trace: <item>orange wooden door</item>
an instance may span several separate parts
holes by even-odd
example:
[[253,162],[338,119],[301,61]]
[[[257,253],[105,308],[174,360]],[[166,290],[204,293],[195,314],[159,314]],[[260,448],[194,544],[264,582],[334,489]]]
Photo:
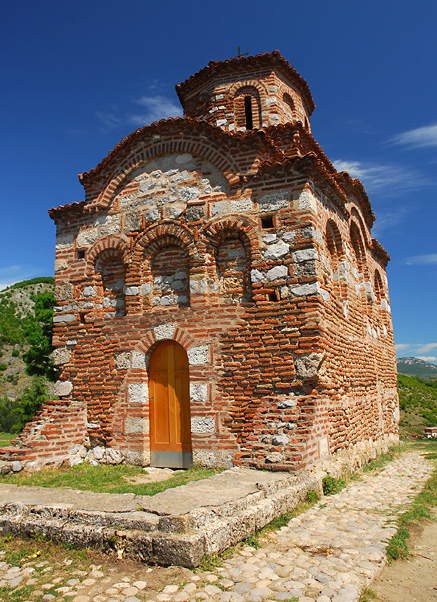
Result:
[[185,467],[191,465],[192,459],[189,387],[189,367],[187,354],[181,345],[173,341],[163,341],[153,352],[150,359],[149,368],[150,433],[151,466]]

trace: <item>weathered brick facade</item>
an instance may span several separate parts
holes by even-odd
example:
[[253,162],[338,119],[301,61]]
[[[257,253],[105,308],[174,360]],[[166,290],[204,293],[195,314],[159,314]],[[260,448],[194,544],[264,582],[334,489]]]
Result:
[[388,255],[370,233],[375,218],[363,185],[344,172],[338,173],[312,136],[309,121],[314,105],[308,85],[277,51],[273,53],[212,63],[176,88],[186,116],[145,126],[122,140],[95,169],[79,176],[86,193],[85,201],[49,210],[57,226],[56,258],[55,359],[62,372],[56,389],[63,403],[86,408],[87,427],[82,440],[88,446],[111,448],[127,461],[146,465],[150,462],[148,361],[160,341],[173,340],[183,346],[188,356],[193,460],[212,465],[230,463],[287,470],[298,468],[360,442],[374,443],[397,435],[397,400],[395,359],[386,272]]

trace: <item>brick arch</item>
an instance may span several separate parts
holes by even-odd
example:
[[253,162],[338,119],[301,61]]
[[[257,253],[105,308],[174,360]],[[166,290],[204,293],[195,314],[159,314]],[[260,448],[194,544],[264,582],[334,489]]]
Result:
[[[163,335],[159,336],[159,326],[153,329],[148,330],[145,334],[142,341],[137,344],[132,350],[142,353],[146,356],[149,356],[158,343],[164,340],[173,340],[179,343],[186,351],[196,347],[202,346],[200,342],[193,337],[187,330],[178,325],[169,323],[171,324],[162,325]],[[167,326],[169,332],[165,332]],[[158,330],[158,334],[157,336],[156,330]]]
[[168,222],[152,226],[144,232],[140,238],[136,241],[132,259],[136,263],[140,262],[143,258],[148,257],[161,248],[168,242],[168,244],[175,244],[183,249],[187,251],[190,260],[196,257],[198,252],[194,242],[194,234],[188,227],[181,223]]
[[229,232],[237,232],[241,235],[243,242],[251,260],[259,260],[261,256],[259,247],[258,234],[255,224],[252,224],[249,220],[241,218],[230,218],[211,221],[204,225],[199,234],[205,241],[207,247],[216,247],[228,236]]
[[262,82],[256,79],[247,79],[247,80],[235,82],[229,88],[227,93],[232,102],[240,89],[245,88],[251,87],[256,89],[260,95],[260,99],[262,106],[265,102],[268,94],[267,86]]
[[94,271],[94,264],[98,257],[103,253],[117,253],[124,264],[128,265],[130,257],[128,246],[125,240],[117,236],[110,236],[100,240],[93,245],[87,254],[88,268],[88,276]]
[[235,174],[239,173],[240,169],[231,156],[226,150],[227,144],[215,144],[216,131],[209,137],[207,132],[201,137],[190,131],[186,136],[169,139],[162,134],[160,140],[154,141],[146,147],[142,144],[138,144],[128,158],[120,163],[126,168],[118,173],[114,174],[111,180],[93,204],[97,204],[103,208],[108,208],[125,181],[131,173],[143,164],[152,159],[163,155],[188,153],[199,156],[208,161],[219,171],[223,174],[230,187],[239,183],[239,177]]
[[365,225],[362,217],[360,213],[356,207],[352,207],[351,212],[351,218],[353,218],[357,223],[361,232],[361,235],[365,244],[365,246],[369,246],[369,237],[367,231],[367,229]]
[[353,218],[350,223],[350,240],[354,253],[357,262],[358,272],[367,278],[368,274],[368,270],[365,246],[362,234],[361,229],[358,222]]
[[382,299],[386,297],[386,293],[385,289],[379,269],[375,269],[374,274],[374,291],[376,298],[379,303]]
[[339,229],[337,225],[331,217],[327,222],[325,230],[325,235],[327,247],[331,256],[336,260],[340,260],[344,253],[344,248],[341,234]]

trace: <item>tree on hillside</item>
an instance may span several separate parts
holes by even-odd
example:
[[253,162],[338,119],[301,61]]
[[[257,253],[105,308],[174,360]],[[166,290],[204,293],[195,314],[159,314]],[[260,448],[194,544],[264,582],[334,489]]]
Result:
[[29,348],[23,355],[23,359],[26,364],[26,373],[30,375],[43,376],[52,381],[56,380],[58,375],[58,371],[54,365],[51,355],[52,351],[54,292],[47,291],[34,296],[34,315],[24,318],[23,323],[23,333]]

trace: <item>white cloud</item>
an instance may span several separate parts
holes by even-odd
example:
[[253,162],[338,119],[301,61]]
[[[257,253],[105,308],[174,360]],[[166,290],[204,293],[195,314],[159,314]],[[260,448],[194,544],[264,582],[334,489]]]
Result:
[[422,176],[415,171],[405,167],[396,165],[344,160],[339,159],[332,162],[338,171],[347,171],[351,177],[360,179],[368,191],[383,191],[386,196],[399,195],[399,190],[413,189],[428,183]]
[[401,145],[408,146],[412,148],[420,148],[437,146],[437,124],[434,124],[425,126],[406,131],[399,134],[391,139],[390,142]]
[[424,265],[437,264],[437,253],[432,253],[434,254],[426,254],[414,256],[410,257],[406,259],[406,264],[409,265]]
[[395,344],[395,350],[398,351],[402,351],[410,347],[410,344]]
[[17,265],[9,265],[11,266],[0,267],[0,274],[13,274],[18,272],[21,270],[21,266]]
[[140,106],[142,110],[139,112],[132,110],[120,112],[116,107],[112,107],[110,111],[96,111],[95,114],[106,131],[115,129],[125,125],[139,127],[152,123],[161,119],[178,116],[182,114],[182,108],[172,99],[160,94],[153,95],[143,96],[137,99],[133,99],[133,103]]
[[434,349],[437,349],[437,343],[429,343],[419,347],[416,351],[417,353],[424,354],[428,353]]
[[127,117],[131,123],[135,125],[144,125],[165,118],[180,116],[182,112],[181,106],[170,98],[160,95],[155,96],[144,96],[136,100],[135,102],[144,108],[144,112],[137,114],[131,114]]
[[418,360],[419,359],[420,359],[424,361],[431,362],[435,362],[437,361],[437,357],[431,356],[416,356]]
[[105,130],[111,130],[116,128],[123,124],[124,122],[122,118],[116,116],[114,113],[110,112],[96,111],[95,114],[100,121],[102,125]]

